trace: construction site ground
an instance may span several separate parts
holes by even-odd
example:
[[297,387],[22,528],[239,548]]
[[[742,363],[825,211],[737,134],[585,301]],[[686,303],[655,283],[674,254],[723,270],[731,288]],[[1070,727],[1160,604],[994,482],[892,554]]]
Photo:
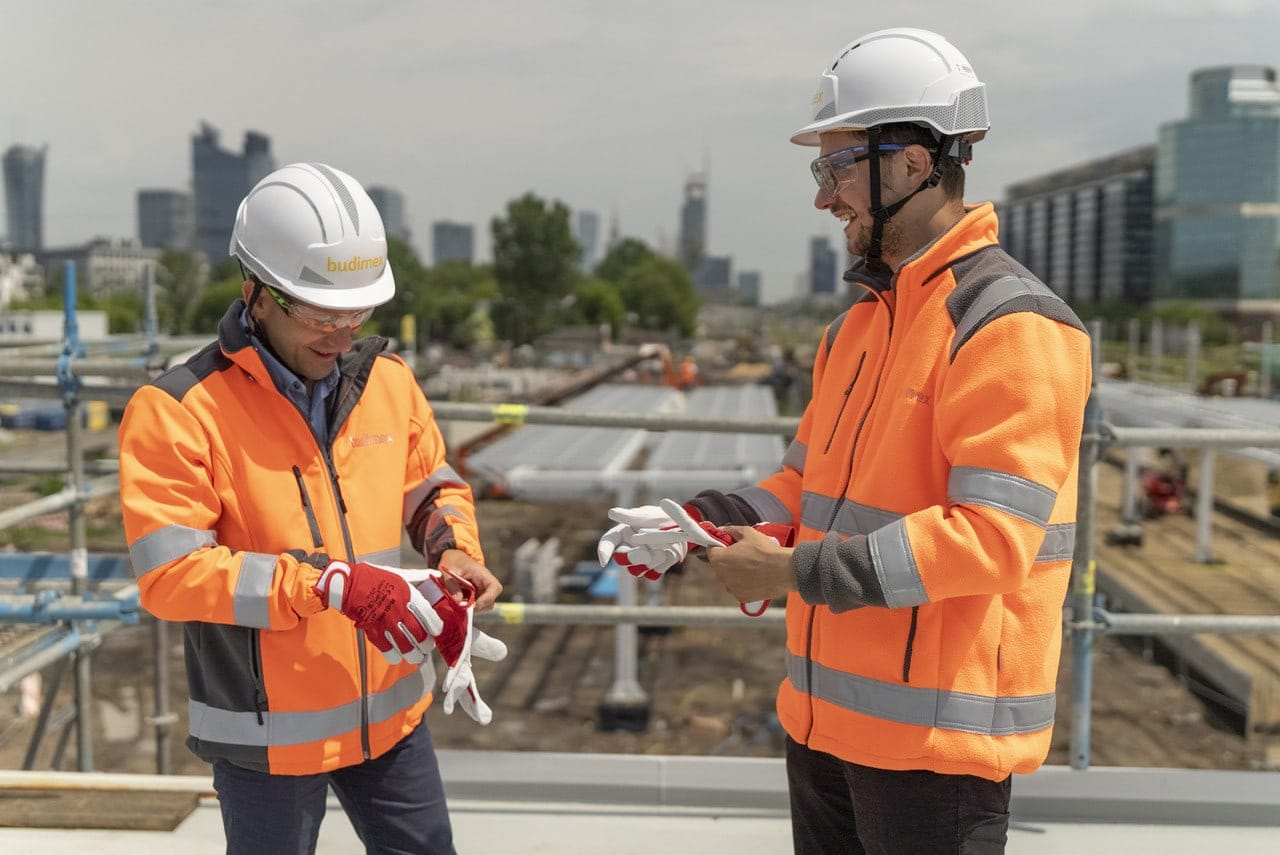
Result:
[[[447,717],[435,706],[427,715],[439,747],[539,751],[780,756],[783,744],[772,715],[774,694],[782,672],[782,628],[770,626],[676,628],[666,632],[640,632],[639,679],[652,704],[648,725],[641,730],[604,730],[599,725],[598,710],[614,678],[614,630],[606,626],[496,626],[491,629],[511,647],[511,656],[503,663],[476,662],[479,686],[496,713],[491,725],[482,728],[459,712]],[[1271,765],[1265,735],[1244,736],[1238,719],[1192,691],[1193,679],[1184,669],[1165,667],[1158,647],[1141,639],[1101,638],[1095,646],[1091,762],[1095,765],[1247,770]],[[92,659],[94,718],[93,767],[101,772],[156,772],[156,736],[146,719],[154,712],[152,626],[146,621],[109,632]],[[513,551],[528,538],[558,538],[566,569],[592,553],[595,540],[607,523],[607,503],[535,503],[484,499],[478,507],[488,563],[509,583]],[[170,707],[178,716],[167,740],[173,773],[207,774],[207,766],[185,750],[186,696],[179,626],[169,634]],[[0,768],[20,769],[34,730],[35,720],[18,716],[19,692],[14,688],[0,698]],[[671,578],[663,599],[675,605],[733,605],[712,580],[692,572]],[[1059,683],[1058,722],[1048,763],[1069,764],[1071,653],[1069,637],[1065,639]],[[1112,467],[1101,466],[1098,526],[1104,533],[1117,517],[1120,478]],[[1184,530],[1187,520],[1171,519],[1148,523],[1147,543],[1186,544],[1165,535],[1167,525]],[[61,733],[54,726],[36,754],[35,768],[52,769]],[[1257,549],[1246,540],[1219,536],[1214,545],[1228,562],[1234,549]],[[93,503],[90,518],[105,522],[119,512],[112,498]],[[69,738],[59,768],[76,769],[75,738]],[[71,709],[70,678],[63,682],[57,709]],[[1099,564],[1106,567],[1109,555],[1099,536]],[[110,551],[107,543],[90,543],[90,551]],[[66,523],[53,514],[46,521],[52,528]]]

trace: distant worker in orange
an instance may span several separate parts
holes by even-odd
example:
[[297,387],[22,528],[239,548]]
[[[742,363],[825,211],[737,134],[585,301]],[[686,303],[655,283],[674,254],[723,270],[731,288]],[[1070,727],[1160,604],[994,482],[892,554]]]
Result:
[[[1012,774],[1035,771],[1047,757],[1054,720],[1064,598],[1071,573],[1083,414],[1091,385],[1091,346],[1085,327],[1062,299],[1000,248],[994,207],[963,203],[964,165],[989,128],[985,87],[960,51],[937,33],[916,29],[888,29],[853,40],[825,63],[804,125],[790,139],[820,149],[810,168],[819,188],[813,204],[842,221],[850,253],[862,258],[844,277],[856,290],[852,307],[831,322],[816,349],[810,400],[778,472],[747,488],[699,493],[683,509],[731,542],[712,546],[676,507],[615,508],[597,553],[651,578],[683,560],[694,542],[729,593],[742,603],[786,598],[787,639],[776,712],[787,735],[786,758],[795,853],[1002,853],[1006,844]],[[799,538],[793,547],[757,528],[761,523],[794,527]]]
[[691,354],[684,357],[679,368],[679,380],[680,388],[685,391],[690,391],[695,388],[699,381],[699,369],[694,358]]

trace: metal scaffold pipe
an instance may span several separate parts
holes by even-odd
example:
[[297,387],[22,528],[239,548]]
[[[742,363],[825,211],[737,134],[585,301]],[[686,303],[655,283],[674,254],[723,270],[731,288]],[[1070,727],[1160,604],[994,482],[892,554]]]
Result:
[[732,626],[744,628],[759,628],[783,625],[785,613],[782,608],[775,608],[756,618],[749,617],[734,607],[632,605],[628,606],[532,604],[501,602],[491,611],[475,614],[475,622],[485,624],[535,625],[545,624],[669,626]]

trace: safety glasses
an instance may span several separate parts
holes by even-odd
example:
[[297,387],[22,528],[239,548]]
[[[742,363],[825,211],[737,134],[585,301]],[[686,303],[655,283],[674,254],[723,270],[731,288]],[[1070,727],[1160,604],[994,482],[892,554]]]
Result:
[[341,311],[324,309],[293,300],[271,286],[263,284],[263,288],[279,306],[286,315],[314,332],[323,333],[331,333],[339,329],[348,328],[353,330],[359,327],[370,318],[374,310],[370,308],[348,311]]
[[[835,195],[841,184],[854,181],[856,174],[854,168],[856,164],[870,157],[870,147],[865,144],[838,150],[817,158],[811,162],[810,168],[814,178],[821,190],[828,195]],[[879,144],[878,151],[882,154],[905,150],[908,146],[904,144]]]

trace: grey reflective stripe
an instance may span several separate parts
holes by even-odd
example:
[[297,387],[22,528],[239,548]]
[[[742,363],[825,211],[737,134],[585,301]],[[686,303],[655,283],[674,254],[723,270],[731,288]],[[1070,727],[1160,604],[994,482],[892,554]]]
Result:
[[883,592],[886,606],[892,608],[917,606],[929,602],[908,538],[905,519],[900,519],[870,533],[867,540],[873,566]]
[[772,522],[791,526],[793,519],[791,511],[773,494],[762,488],[754,486],[731,491],[731,495],[739,497],[755,511],[761,522]]
[[[1053,725],[1057,697],[1052,693],[1019,697],[994,697],[888,683],[835,670],[787,652],[787,672],[789,681],[796,690],[840,707],[885,721],[993,736],[1005,736],[1038,732]],[[807,676],[812,672],[812,690]]]
[[1006,276],[991,283],[984,288],[979,296],[967,310],[957,324],[953,337],[954,344],[949,357],[953,360],[960,345],[967,341],[986,320],[993,313],[1003,304],[1018,297],[1029,295],[1051,298],[1061,303],[1061,298],[1043,283],[1014,276]]
[[270,628],[269,601],[276,566],[279,556],[259,553],[242,553],[243,557],[234,593],[234,620],[237,625],[258,628]]
[[216,546],[214,532],[209,530],[198,530],[185,526],[171,525],[159,529],[135,541],[129,548],[130,559],[136,577],[140,577],[160,567],[185,556],[198,549]]
[[384,566],[395,567],[400,567],[401,563],[401,556],[400,547],[393,548],[395,549],[382,550],[357,557],[356,561]]
[[[801,514],[802,524],[820,531],[828,531],[848,536],[870,533],[903,518],[903,514],[896,513],[846,500],[842,501],[812,492],[805,492],[802,497]],[[829,524],[838,504],[840,507],[834,521]]]
[[1076,536],[1076,523],[1065,523],[1048,526],[1046,530],[1044,540],[1035,558],[1035,562],[1052,562],[1072,559],[1074,554],[1074,547]]
[[420,506],[442,486],[449,484],[460,486],[467,486],[467,482],[450,466],[446,464],[437,469],[426,479],[407,493],[405,497],[402,516],[405,524],[409,523]]
[[807,445],[799,440],[792,440],[787,449],[782,460],[783,466],[788,466],[803,474],[807,456]]
[[[210,742],[267,748],[308,743],[337,737],[361,728],[362,700],[358,699],[334,708],[304,712],[263,712],[259,724],[259,713],[254,711],[236,712],[212,707],[193,700],[189,702],[189,734],[196,739]],[[433,668],[413,670],[388,689],[369,697],[369,722],[376,723],[384,721],[414,704],[435,684]]]
[[948,501],[952,504],[967,504],[988,506],[1008,513],[1043,527],[1047,524],[1058,496],[1053,490],[1031,481],[1008,473],[972,467],[953,467],[948,480]]

